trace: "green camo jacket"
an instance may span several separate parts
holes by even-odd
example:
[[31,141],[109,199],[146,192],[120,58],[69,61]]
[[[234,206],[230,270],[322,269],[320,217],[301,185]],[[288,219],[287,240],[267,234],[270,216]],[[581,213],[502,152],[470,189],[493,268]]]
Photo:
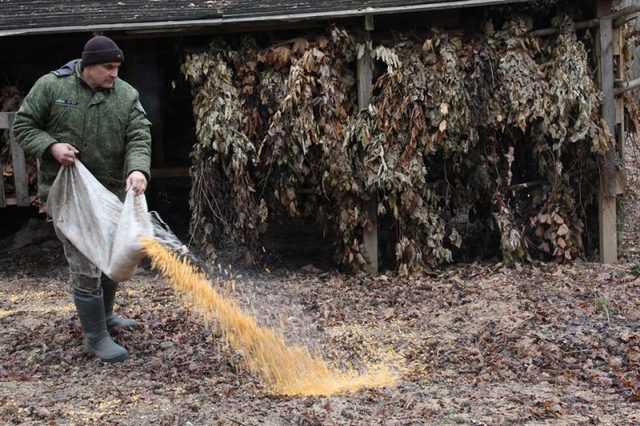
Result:
[[16,116],[13,127],[14,135],[21,146],[40,160],[38,175],[38,195],[42,201],[46,201],[50,187],[61,165],[47,153],[49,146],[57,142],[70,143],[79,150],[77,157],[105,187],[119,196],[123,195],[126,176],[135,169],[145,174],[149,180],[151,146],[150,123],[140,102],[138,92],[131,85],[117,78],[112,88],[93,90],[82,80],[80,60],[74,60],[58,70],[45,75],[38,80],[25,98]]

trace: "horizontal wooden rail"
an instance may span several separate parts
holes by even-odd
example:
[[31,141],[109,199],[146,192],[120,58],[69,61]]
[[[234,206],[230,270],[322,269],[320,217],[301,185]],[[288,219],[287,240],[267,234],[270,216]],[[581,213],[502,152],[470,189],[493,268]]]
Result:
[[[613,29],[621,26],[634,17],[629,18],[629,15],[640,13],[640,5],[634,5],[625,8],[617,12],[602,17],[574,23],[574,28],[577,30],[598,27],[601,19],[611,19],[613,22]],[[560,26],[530,31],[531,36],[540,37],[547,36],[559,33],[561,30]]]
[[635,79],[626,81],[619,81],[615,83],[615,87],[614,94],[618,96],[628,91],[634,90],[640,88],[640,77]]

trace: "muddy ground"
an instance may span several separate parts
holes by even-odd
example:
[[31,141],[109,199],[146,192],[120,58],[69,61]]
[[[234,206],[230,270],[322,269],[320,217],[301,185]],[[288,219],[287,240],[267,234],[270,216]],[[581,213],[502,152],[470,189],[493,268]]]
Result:
[[608,266],[582,261],[563,266],[549,264],[509,269],[495,263],[458,265],[432,274],[410,279],[387,274],[373,278],[348,276],[309,267],[291,271],[282,270],[241,275],[234,270],[237,298],[263,322],[281,327],[290,341],[313,348],[332,365],[341,368],[385,359],[396,366],[400,383],[394,388],[370,389],[335,397],[286,397],[270,394],[257,378],[239,368],[238,355],[226,351],[219,332],[182,301],[167,282],[145,267],[118,294],[118,313],[138,319],[142,325],[135,331],[117,331],[113,337],[131,352],[126,362],[110,366],[82,353],[80,327],[69,295],[67,272],[60,244],[48,232],[46,223],[32,225],[31,238],[37,245],[13,237],[0,247],[0,424],[270,425],[545,424],[562,425],[589,424],[640,425],[640,251],[638,244],[640,200],[637,158],[631,154],[622,259],[618,264]]

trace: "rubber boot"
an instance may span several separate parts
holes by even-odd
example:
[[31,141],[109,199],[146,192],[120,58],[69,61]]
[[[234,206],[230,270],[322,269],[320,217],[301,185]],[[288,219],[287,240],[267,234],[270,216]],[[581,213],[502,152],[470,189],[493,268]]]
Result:
[[115,315],[113,311],[115,296],[117,289],[117,283],[103,275],[101,281],[103,292],[103,296],[107,326],[109,328],[119,327],[122,328],[134,328],[138,323],[136,320],[123,318]]
[[74,300],[83,331],[84,335],[84,347],[87,352],[95,355],[104,361],[109,362],[119,362],[123,361],[127,358],[128,354],[127,350],[113,341],[107,329],[103,299],[102,294],[89,295],[74,291]]

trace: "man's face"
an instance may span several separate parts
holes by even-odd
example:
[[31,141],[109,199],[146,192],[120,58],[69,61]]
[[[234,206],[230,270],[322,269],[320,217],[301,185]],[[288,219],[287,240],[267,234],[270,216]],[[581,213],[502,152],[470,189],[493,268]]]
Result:
[[119,62],[111,62],[86,66],[83,70],[83,76],[86,82],[93,88],[110,88],[113,86],[114,82],[117,77],[121,63]]

